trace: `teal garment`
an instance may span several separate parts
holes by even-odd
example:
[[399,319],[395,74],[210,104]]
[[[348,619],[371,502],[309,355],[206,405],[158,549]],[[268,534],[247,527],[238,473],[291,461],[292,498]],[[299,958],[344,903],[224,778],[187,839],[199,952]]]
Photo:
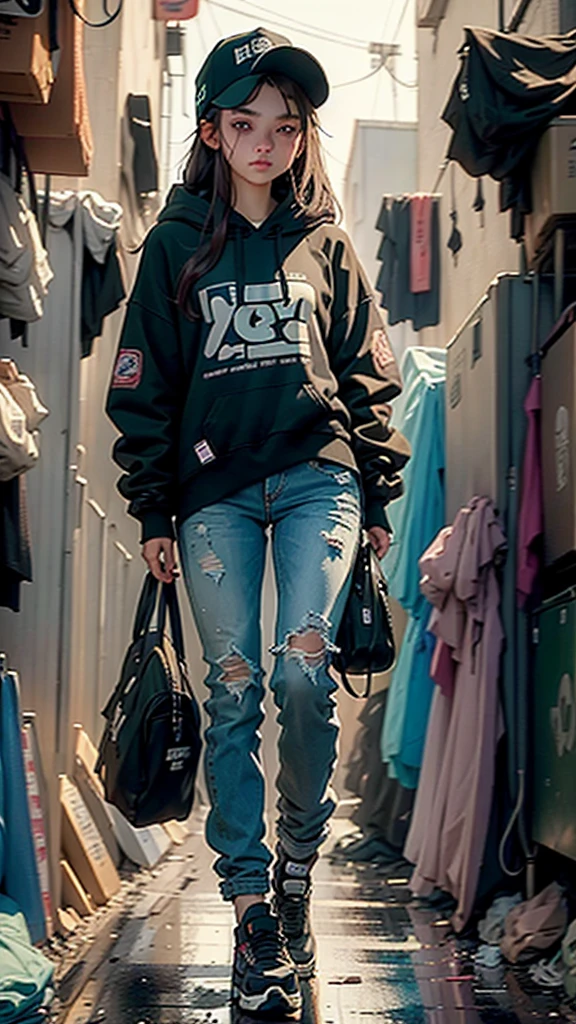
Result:
[[426,630],[431,608],[420,591],[419,559],[444,524],[444,473],[445,451],[444,410],[446,367],[446,352],[440,349],[414,347],[406,350],[402,363],[403,393],[395,402],[392,422],[411,444],[412,457],[404,472],[405,492],[401,499],[391,504],[388,511],[393,533],[393,540],[384,565],[391,593],[409,614],[407,628],[392,678],[382,735],[382,758],[389,766],[389,774],[410,790],[417,788],[434,685],[430,678],[430,663],[435,643]]
[[46,1005],[49,987],[55,968],[42,953],[31,945],[30,938],[24,915],[13,901],[4,895],[0,895],[0,1022],[22,1022],[35,1019],[39,1010]]
[[46,939],[46,925],[28,802],[21,734],[21,719],[18,678],[15,672],[1,672],[0,677],[0,785],[0,814],[3,808],[4,825],[4,855],[2,867],[2,889],[12,899],[24,913],[34,944]]

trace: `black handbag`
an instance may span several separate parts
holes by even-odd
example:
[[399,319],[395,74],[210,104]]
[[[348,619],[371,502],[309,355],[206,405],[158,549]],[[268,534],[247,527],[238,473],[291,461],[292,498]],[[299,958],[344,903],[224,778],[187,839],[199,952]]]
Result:
[[[192,808],[201,746],[201,723],[199,707],[189,684],[185,659],[182,628],[175,583],[162,585],[158,599],[159,584],[149,572],[145,579],[135,618],[132,642],[126,654],[119,681],[103,712],[106,722],[100,745],[96,769],[104,786],[106,800],[116,806],[133,826],[141,827],[174,819],[182,820],[188,817]],[[170,637],[166,630],[167,611],[170,624]],[[150,625],[157,609],[156,625]]]
[[[353,697],[366,698],[370,694],[372,674],[387,671],[395,664],[396,650],[388,597],[388,588],[377,557],[366,535],[363,535],[354,567],[351,588],[337,636],[336,643],[340,650],[334,659],[334,665],[341,676],[344,687]],[[365,693],[357,693],[348,681],[348,675],[367,675]]]

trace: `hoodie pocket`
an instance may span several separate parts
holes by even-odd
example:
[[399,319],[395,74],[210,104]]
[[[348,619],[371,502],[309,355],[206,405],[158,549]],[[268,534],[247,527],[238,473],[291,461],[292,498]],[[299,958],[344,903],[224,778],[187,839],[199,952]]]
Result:
[[237,392],[217,397],[203,424],[203,436],[208,442],[216,457],[226,455],[240,449],[260,447],[276,434],[305,434],[316,424],[328,417],[332,411],[330,405],[310,382],[254,389],[242,394]]

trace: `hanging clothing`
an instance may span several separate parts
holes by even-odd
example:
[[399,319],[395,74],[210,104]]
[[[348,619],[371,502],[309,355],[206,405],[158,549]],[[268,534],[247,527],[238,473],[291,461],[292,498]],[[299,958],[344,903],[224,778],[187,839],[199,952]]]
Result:
[[469,918],[475,900],[491,811],[497,744],[504,730],[498,690],[499,666],[504,636],[499,612],[500,594],[495,565],[507,545],[490,498],[475,498],[457,514],[453,526],[443,529],[420,560],[422,591],[434,607],[429,626],[432,633],[449,647],[456,665],[452,695],[437,687],[434,695],[419,788],[405,851],[406,858],[416,864],[410,887],[415,894],[429,895],[436,886],[447,891],[459,902],[451,923],[460,932]]
[[412,197],[411,204],[411,290],[413,294],[431,291],[432,235],[432,197],[428,195],[418,195]]
[[448,153],[449,159],[456,161],[473,177],[488,174],[501,183],[501,210],[513,208],[522,213],[530,213],[530,168],[534,150],[540,136],[553,118],[576,111],[576,30],[562,36],[535,38],[481,28],[465,28],[465,41],[460,50],[461,66],[442,117],[452,128],[453,133]]
[[0,865],[0,880],[4,893],[16,902],[24,914],[33,942],[37,943],[46,939],[46,921],[28,801],[21,727],[21,713],[18,676],[15,672],[7,671],[2,667],[0,671],[0,804],[1,808],[0,829],[2,836],[2,861]]
[[543,487],[541,435],[542,383],[540,377],[534,377],[524,404],[524,408],[528,421],[528,426],[523,468],[521,501],[519,517],[517,571],[517,587],[518,603],[522,607],[533,593],[542,566],[543,558],[542,542],[544,530]]
[[444,522],[444,466],[445,462],[444,411],[446,352],[440,349],[414,347],[406,350],[401,369],[405,390],[395,402],[393,420],[412,446],[412,458],[406,467],[405,494],[389,508],[389,515],[393,533],[392,543],[384,564],[391,593],[409,614],[409,621],[392,678],[382,734],[382,756],[391,776],[407,788],[416,789],[421,764],[433,686],[430,676],[430,663],[434,644],[426,629],[430,611],[427,599],[421,594],[418,560]]
[[[407,196],[399,197],[385,196],[375,228],[383,234],[377,255],[381,265],[375,286],[382,295],[381,304],[388,312],[389,325],[411,320],[415,330],[438,324],[440,319],[440,251],[439,200],[434,196]],[[421,273],[413,274],[416,263]],[[412,212],[413,200],[417,208]],[[422,288],[428,282],[428,289]],[[417,234],[413,236],[413,226]]]
[[91,354],[94,340],[102,335],[105,318],[118,309],[126,294],[122,273],[119,261],[116,240],[110,245],[103,263],[96,261],[87,247],[84,252],[82,286],[82,310],[81,353],[84,358]]
[[15,612],[20,611],[20,587],[22,582],[32,582],[31,545],[28,517],[26,482],[22,475],[0,484],[0,606],[8,608]]
[[105,201],[98,193],[91,191],[72,192],[66,191],[50,194],[50,217],[55,224],[62,226],[72,219],[77,208],[83,241],[81,299],[81,357],[91,355],[94,339],[102,335],[104,319],[117,309],[126,295],[123,276],[118,256],[118,233],[122,220],[123,212],[120,204]]

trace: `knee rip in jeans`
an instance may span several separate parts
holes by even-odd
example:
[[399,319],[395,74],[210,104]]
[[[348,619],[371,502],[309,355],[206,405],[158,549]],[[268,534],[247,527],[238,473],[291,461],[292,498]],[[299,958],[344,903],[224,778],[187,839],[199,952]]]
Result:
[[230,695],[240,703],[248,687],[257,682],[259,675],[259,668],[243,655],[238,649],[233,646],[229,654],[225,655],[218,663],[222,671],[218,678],[219,682],[223,684]]
[[326,665],[329,655],[339,650],[329,637],[330,622],[318,613],[310,611],[299,629],[288,633],[283,643],[270,648],[273,655],[283,655],[288,659],[296,661],[303,674],[316,686],[319,670]]

